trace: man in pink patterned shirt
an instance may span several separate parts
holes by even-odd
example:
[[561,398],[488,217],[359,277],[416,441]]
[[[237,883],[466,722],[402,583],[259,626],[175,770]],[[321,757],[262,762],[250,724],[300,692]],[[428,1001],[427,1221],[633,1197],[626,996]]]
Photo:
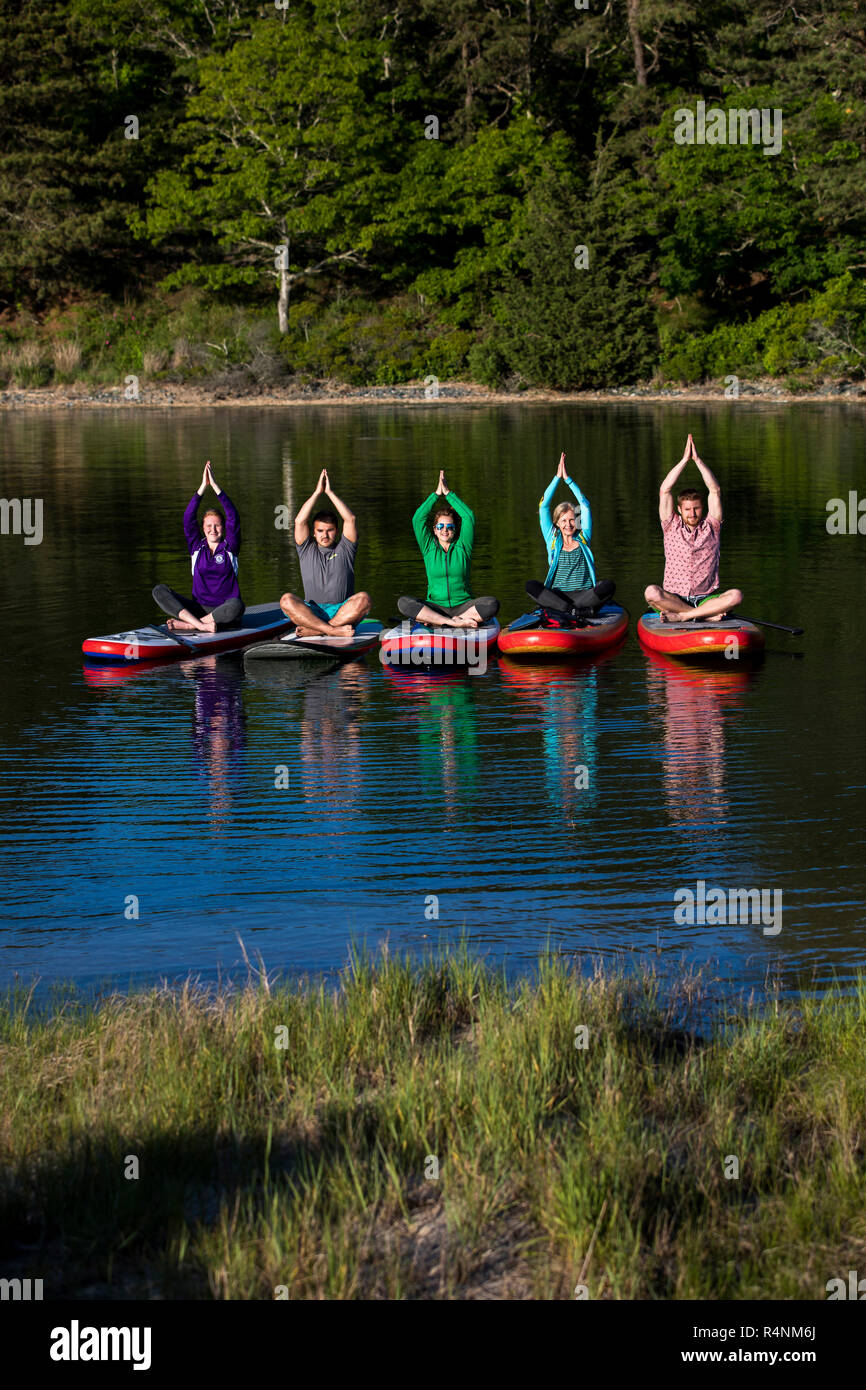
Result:
[[[718,593],[718,576],[722,514],[720,485],[712,472],[697,455],[690,433],[683,457],[664,479],[660,487],[659,514],[664,537],[665,563],[663,586],[651,585],[645,591],[645,601],[659,612],[662,621],[719,620],[742,601],[742,593],[737,588]],[[695,462],[708,489],[709,503],[707,516],[700,493],[693,489],[683,489],[678,493],[675,507],[672,490],[675,483],[690,460]]]

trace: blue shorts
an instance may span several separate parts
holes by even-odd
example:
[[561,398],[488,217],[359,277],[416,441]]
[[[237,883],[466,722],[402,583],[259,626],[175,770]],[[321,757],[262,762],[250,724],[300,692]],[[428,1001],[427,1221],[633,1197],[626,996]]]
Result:
[[319,604],[311,600],[305,600],[305,604],[311,611],[316,616],[322,621],[329,622],[335,615],[342,606],[342,602],[338,603]]

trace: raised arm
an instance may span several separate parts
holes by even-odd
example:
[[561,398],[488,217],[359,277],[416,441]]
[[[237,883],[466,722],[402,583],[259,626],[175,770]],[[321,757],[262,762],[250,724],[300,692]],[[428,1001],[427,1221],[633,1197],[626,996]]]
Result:
[[197,517],[200,500],[210,483],[209,470],[210,464],[208,460],[204,468],[201,482],[186,507],[183,518],[183,527],[188,549],[191,555],[197,549],[202,539]]
[[225,535],[226,544],[233,553],[237,553],[240,547],[240,518],[237,510],[229,496],[220,486],[214,478],[209,460],[205,470],[207,481],[219,499],[224,511],[226,524]]
[[539,517],[541,529],[546,543],[553,529],[553,523],[551,505],[559,480],[564,481],[580,506],[581,516],[580,529],[589,541],[592,531],[592,515],[589,501],[576,483],[567,472],[565,464],[565,452],[560,457],[556,474],[546,489],[539,504]]
[[461,500],[453,489],[447,489],[448,503],[459,516],[461,521],[459,543],[470,553],[474,544],[475,516],[471,508]]
[[584,534],[587,540],[591,540],[592,530],[592,517],[591,508],[588,500],[578,485],[570,476],[566,475],[565,481],[579,505],[581,514],[579,530]]
[[703,480],[708,490],[708,511],[710,518],[720,524],[723,519],[720,484],[711,470],[698,456],[692,440],[692,457],[701,474]]
[[357,529],[355,516],[336,494],[332,489],[327,471],[324,469],[324,493],[333,505],[343,523],[343,535],[349,542],[357,543]]
[[324,468],[320,474],[315,492],[305,501],[296,516],[294,524],[294,539],[297,546],[303,545],[310,537],[309,520],[319,496],[323,493],[326,474]]
[[553,528],[551,505],[560,477],[558,472],[547,486],[539,504],[539,522],[546,544]]
[[437,491],[430,494],[418,507],[412,517],[412,527],[419,547],[423,553],[431,546],[436,543],[427,525],[427,519],[440,493]]
[[659,516],[662,523],[666,523],[672,519],[675,513],[675,505],[673,497],[673,488],[691,457],[693,446],[691,433],[689,434],[685,450],[681,459],[669,472],[664,479],[660,487],[659,500]]

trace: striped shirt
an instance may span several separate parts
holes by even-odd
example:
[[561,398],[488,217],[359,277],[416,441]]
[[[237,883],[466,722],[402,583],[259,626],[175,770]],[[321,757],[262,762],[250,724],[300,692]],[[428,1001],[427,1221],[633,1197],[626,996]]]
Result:
[[582,549],[578,543],[570,552],[563,548],[560,552],[553,583],[555,587],[566,592],[572,592],[579,591],[592,586],[588,564]]
[[703,597],[717,589],[719,584],[720,522],[708,516],[695,528],[687,528],[676,512],[671,519],[661,523],[664,537],[665,563],[663,587],[666,591],[688,598]]

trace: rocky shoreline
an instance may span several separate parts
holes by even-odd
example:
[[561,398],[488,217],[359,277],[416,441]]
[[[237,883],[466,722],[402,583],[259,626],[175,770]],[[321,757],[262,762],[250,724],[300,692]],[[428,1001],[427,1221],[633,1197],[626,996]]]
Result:
[[658,387],[646,384],[605,391],[556,392],[543,390],[495,391],[474,383],[442,382],[433,397],[423,383],[356,387],[326,380],[299,385],[292,383],[283,387],[242,385],[229,382],[147,384],[140,387],[138,398],[129,399],[124,385],[89,387],[79,384],[46,388],[8,388],[0,391],[0,409],[57,409],[119,407],[132,409],[207,408],[218,405],[262,407],[278,406],[417,405],[589,404],[634,401],[653,403],[687,402],[783,404],[805,402],[866,403],[866,382],[832,382],[810,391],[794,392],[775,381],[740,384],[737,398],[726,395],[724,386],[711,385]]

